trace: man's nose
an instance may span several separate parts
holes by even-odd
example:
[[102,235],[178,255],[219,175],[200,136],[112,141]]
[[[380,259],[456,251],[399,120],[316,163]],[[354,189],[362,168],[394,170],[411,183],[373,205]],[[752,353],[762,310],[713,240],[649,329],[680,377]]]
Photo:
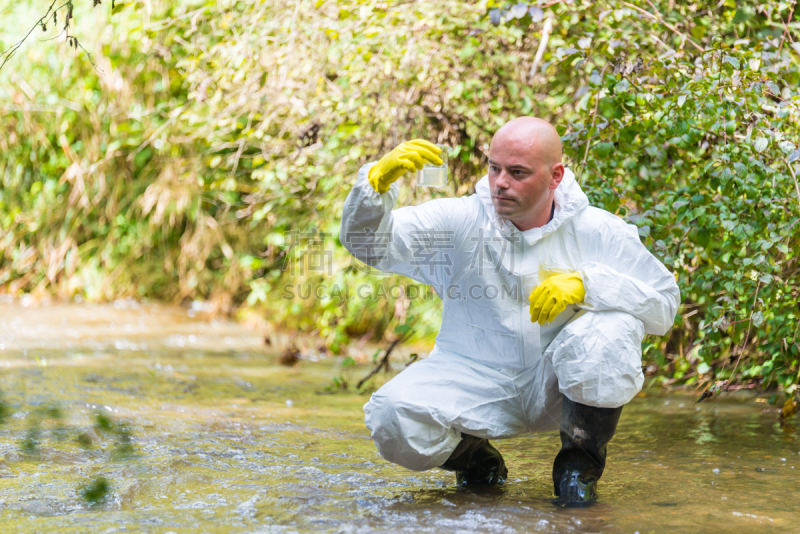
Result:
[[499,189],[504,189],[502,190],[508,189],[509,185],[509,176],[505,170],[501,170],[501,171],[495,182],[495,186]]

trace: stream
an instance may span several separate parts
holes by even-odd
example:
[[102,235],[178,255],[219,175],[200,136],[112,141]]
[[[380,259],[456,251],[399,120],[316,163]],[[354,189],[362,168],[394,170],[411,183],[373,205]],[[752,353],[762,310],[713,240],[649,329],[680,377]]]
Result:
[[[584,509],[560,509],[552,505],[551,465],[560,443],[556,432],[493,442],[505,457],[510,473],[505,486],[485,491],[458,489],[453,474],[439,470],[411,472],[380,459],[364,425],[362,407],[368,395],[323,391],[340,372],[341,357],[316,357],[289,368],[276,361],[289,339],[273,336],[268,347],[261,332],[231,321],[210,319],[199,310],[120,301],[105,305],[35,303],[24,299],[0,302],[0,395],[11,411],[0,429],[0,518],[3,532],[283,533],[300,532],[655,532],[800,532],[800,489],[794,486],[800,474],[800,443],[795,425],[780,426],[775,408],[754,392],[741,391],[695,405],[697,396],[646,390],[625,408],[612,444],[597,506]],[[120,437],[94,428],[99,412],[129,433],[131,454],[120,454]],[[79,489],[102,477],[109,485],[104,499],[94,505],[82,497]],[[40,417],[35,449],[24,448],[35,418]],[[91,445],[83,448],[74,437],[82,430],[91,437]],[[355,380],[369,373],[369,365],[351,369]],[[48,414],[47,406],[60,406],[61,418]]]

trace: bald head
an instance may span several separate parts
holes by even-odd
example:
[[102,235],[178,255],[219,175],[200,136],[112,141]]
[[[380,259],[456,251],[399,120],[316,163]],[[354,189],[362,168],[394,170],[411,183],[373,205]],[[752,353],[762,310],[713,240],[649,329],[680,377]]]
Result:
[[543,163],[553,164],[562,162],[562,146],[560,137],[555,128],[545,120],[533,117],[518,117],[509,121],[498,130],[493,137],[492,144],[498,143],[509,144],[519,151],[527,153]]
[[549,222],[556,190],[563,178],[565,170],[562,161],[562,147],[560,137],[554,127],[546,121],[532,117],[519,117],[508,122],[497,131],[492,140],[489,153],[489,181],[493,204],[498,215],[508,219],[522,231],[545,225]]

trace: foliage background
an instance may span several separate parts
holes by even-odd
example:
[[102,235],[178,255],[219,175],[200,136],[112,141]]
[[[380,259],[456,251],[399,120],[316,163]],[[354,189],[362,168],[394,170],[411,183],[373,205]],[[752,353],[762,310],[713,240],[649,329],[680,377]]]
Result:
[[[491,133],[514,115],[536,115],[552,121],[564,135],[567,158],[593,203],[636,223],[646,245],[676,274],[684,300],[674,328],[665,338],[647,338],[644,349],[648,372],[657,382],[704,386],[718,377],[746,387],[776,387],[792,395],[798,379],[800,192],[798,185],[798,23],[793,21],[795,2],[570,1],[509,4],[495,1],[209,0],[183,1],[136,0],[120,6],[76,5],[76,34],[93,58],[56,40],[28,43],[0,73],[0,291],[99,300],[130,296],[179,302],[203,299],[223,313],[260,312],[277,325],[316,333],[337,353],[354,337],[384,338],[412,324],[417,339],[431,339],[440,323],[439,300],[384,297],[342,300],[333,288],[406,284],[406,280],[373,276],[352,263],[337,236],[342,205],[358,168],[405,139],[421,137],[455,147],[449,191],[438,193],[415,188],[406,178],[399,203],[417,204],[437,195],[468,195],[483,174]],[[25,27],[43,7],[33,1],[4,8],[1,49],[18,37],[10,28]],[[331,298],[284,299],[284,284],[325,283]],[[327,267],[293,276],[287,265],[309,265],[311,244],[332,250]]]

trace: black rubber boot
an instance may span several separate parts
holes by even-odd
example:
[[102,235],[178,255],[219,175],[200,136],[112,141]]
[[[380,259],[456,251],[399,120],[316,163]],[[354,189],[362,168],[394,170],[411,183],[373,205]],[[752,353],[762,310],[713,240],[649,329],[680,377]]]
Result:
[[504,483],[508,475],[508,471],[505,465],[502,455],[485,439],[462,433],[462,440],[445,463],[440,468],[450,471],[455,471],[458,485],[499,485]]
[[576,403],[564,397],[560,432],[562,447],[555,459],[553,469],[554,492],[557,497],[553,503],[561,506],[574,507],[589,506],[597,500],[597,482],[602,475],[606,462],[607,446],[613,436],[623,407],[613,408],[600,408]]

